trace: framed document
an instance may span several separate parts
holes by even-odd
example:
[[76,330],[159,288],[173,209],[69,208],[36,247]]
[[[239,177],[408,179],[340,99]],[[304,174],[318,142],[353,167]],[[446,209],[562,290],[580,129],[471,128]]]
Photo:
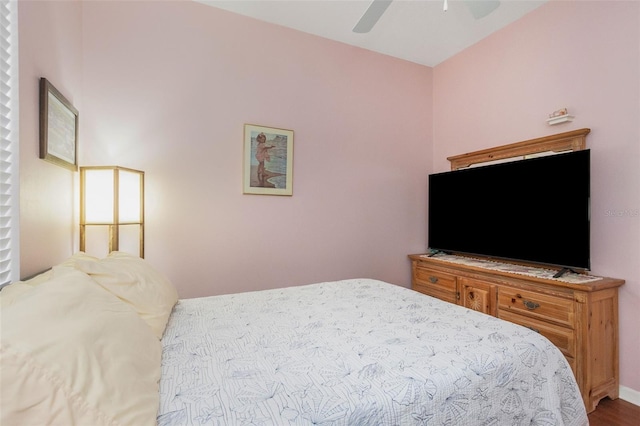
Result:
[[74,171],[78,169],[77,151],[78,145],[78,112],[64,96],[45,78],[40,78],[40,158]]

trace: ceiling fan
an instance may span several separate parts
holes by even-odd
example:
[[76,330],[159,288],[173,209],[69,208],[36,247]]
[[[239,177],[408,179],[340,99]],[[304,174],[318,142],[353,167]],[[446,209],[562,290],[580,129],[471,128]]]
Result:
[[[353,29],[353,32],[358,33],[366,33],[370,31],[378,21],[392,2],[394,0],[373,0],[368,8]],[[462,1],[469,9],[475,19],[480,19],[486,16],[495,10],[500,5],[500,1],[496,0],[465,0],[467,1]],[[448,7],[448,0],[444,0],[444,10],[446,11]]]

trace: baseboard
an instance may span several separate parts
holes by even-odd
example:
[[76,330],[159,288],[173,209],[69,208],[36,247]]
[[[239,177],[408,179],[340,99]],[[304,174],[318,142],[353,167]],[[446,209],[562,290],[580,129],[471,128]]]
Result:
[[635,390],[624,386],[620,386],[619,393],[619,398],[636,405],[640,406],[640,391]]

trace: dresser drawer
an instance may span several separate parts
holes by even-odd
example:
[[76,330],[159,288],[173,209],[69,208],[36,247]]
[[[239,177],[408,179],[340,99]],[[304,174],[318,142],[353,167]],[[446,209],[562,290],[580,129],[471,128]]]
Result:
[[574,324],[575,309],[573,300],[524,290],[504,287],[499,289],[498,296],[498,308],[503,311],[516,313],[539,319],[543,321],[550,321],[573,328]]
[[415,279],[415,284],[434,288],[442,291],[455,293],[457,290],[456,277],[452,275],[429,269],[417,267],[414,279]]
[[498,309],[498,317],[507,321],[515,323],[526,327],[541,334],[551,341],[554,345],[558,347],[565,356],[573,358],[576,354],[576,342],[574,330],[564,327],[533,319],[529,317]]
[[412,288],[415,290],[428,295],[454,304],[458,304],[458,293],[456,277],[452,275],[426,268],[423,268],[418,265],[415,269]]
[[425,285],[418,283],[413,284],[412,289],[419,292],[453,304],[457,304],[458,302],[457,292],[453,291],[443,291],[442,289],[435,287],[431,285]]

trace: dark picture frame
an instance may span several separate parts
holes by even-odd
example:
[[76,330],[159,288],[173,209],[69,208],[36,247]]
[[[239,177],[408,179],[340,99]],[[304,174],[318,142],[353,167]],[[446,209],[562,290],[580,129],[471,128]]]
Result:
[[77,157],[78,147],[78,111],[46,78],[42,77],[39,84],[40,92],[40,158],[73,171],[78,171],[78,161]]

